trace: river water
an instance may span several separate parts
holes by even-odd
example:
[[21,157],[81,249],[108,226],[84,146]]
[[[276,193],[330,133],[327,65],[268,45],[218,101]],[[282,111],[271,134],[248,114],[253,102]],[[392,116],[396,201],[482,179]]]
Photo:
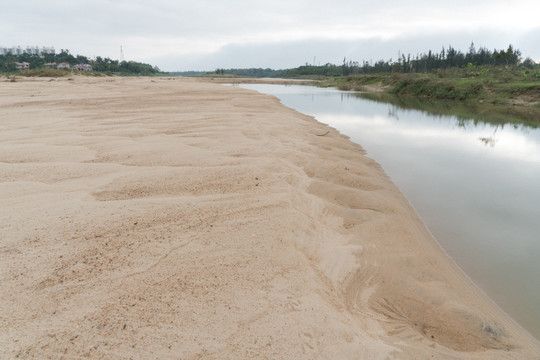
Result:
[[406,196],[442,247],[469,276],[480,287],[520,324],[540,340],[540,129],[509,125],[502,126],[459,119],[453,116],[439,116],[416,110],[407,110],[388,104],[363,99],[350,92],[297,85],[278,85],[246,84],[241,87],[276,96],[283,104],[300,112],[313,116],[319,121],[335,128],[363,147],[369,156],[378,162]]

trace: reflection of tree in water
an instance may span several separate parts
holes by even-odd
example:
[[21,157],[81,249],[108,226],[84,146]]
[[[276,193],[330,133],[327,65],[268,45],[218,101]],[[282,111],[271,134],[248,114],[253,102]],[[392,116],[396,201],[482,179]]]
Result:
[[398,106],[392,105],[388,107],[388,117],[390,117],[394,118],[399,121],[398,110],[400,108],[396,107]]
[[468,125],[471,121],[470,119],[466,119],[458,118],[456,122],[456,123],[458,127],[466,129],[467,127],[467,123]]
[[[498,139],[494,138],[499,128],[500,125],[503,129],[505,125],[502,125],[496,124],[492,135],[491,133],[491,136],[482,137],[477,138],[487,146],[493,147],[495,146]],[[466,129],[472,125],[472,126],[476,127],[478,124],[478,122],[473,120],[467,119],[457,119],[456,124],[457,126],[461,128]],[[513,127],[517,128],[517,124]]]
[[540,127],[538,120],[537,112],[525,113],[519,111],[515,112],[520,107],[490,106],[486,106],[486,104],[471,104],[467,102],[460,102],[444,100],[426,99],[422,97],[410,96],[398,96],[382,92],[373,93],[365,92],[355,92],[353,96],[376,102],[391,104],[402,110],[416,110],[423,111],[429,115],[442,116],[454,116],[461,120],[462,125],[470,121],[477,123],[483,123],[497,125],[512,124],[534,128]]
[[479,137],[479,140],[482,142],[487,146],[494,147],[497,141],[499,141],[495,138],[495,134],[496,134],[499,127],[497,124],[492,135],[488,137]]

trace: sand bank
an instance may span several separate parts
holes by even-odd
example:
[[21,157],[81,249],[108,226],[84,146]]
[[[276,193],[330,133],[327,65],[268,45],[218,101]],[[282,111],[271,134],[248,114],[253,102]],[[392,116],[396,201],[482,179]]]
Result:
[[188,79],[76,78],[53,80],[33,79],[0,83],[0,331],[0,358],[28,358],[211,359],[419,359],[423,358],[528,359],[540,357],[540,345],[479,291],[441,250],[404,197],[375,162],[364,156],[362,148],[323,124],[282,106],[276,99],[247,90]]

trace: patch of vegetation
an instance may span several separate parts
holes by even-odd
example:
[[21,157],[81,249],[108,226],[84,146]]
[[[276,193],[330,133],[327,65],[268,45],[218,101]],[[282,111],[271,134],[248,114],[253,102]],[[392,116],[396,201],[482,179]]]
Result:
[[[148,64],[132,61],[120,61],[107,58],[97,57],[94,59],[79,55],[74,56],[67,50],[61,50],[60,54],[44,54],[40,55],[30,54],[13,55],[9,53],[6,55],[0,55],[0,73],[26,73],[22,76],[47,76],[56,77],[63,76],[60,69],[51,69],[44,64],[57,63],[55,64],[66,63],[72,67],[79,64],[91,64],[93,71],[77,71],[74,73],[85,75],[96,76],[95,73],[101,73],[109,75],[136,75],[151,76],[164,74],[156,67]],[[17,70],[17,63],[22,63],[26,61],[29,65],[29,69],[21,70]],[[50,75],[44,75],[50,70]]]
[[470,82],[462,83],[453,81],[428,78],[421,78],[417,79],[409,78],[397,82],[389,91],[390,93],[397,94],[404,94],[417,96],[432,97],[437,99],[454,100],[465,100],[473,98],[478,98],[483,95],[484,89],[481,83]]
[[100,72],[79,71],[75,71],[63,69],[39,68],[34,69],[29,69],[21,71],[17,74],[24,77],[49,77],[54,78],[70,76],[75,74],[79,75],[96,77],[107,76]]
[[42,68],[37,68],[35,69],[29,69],[20,71],[19,74],[20,76],[29,77],[50,77],[54,78],[61,77],[65,77],[70,75],[73,73],[69,70],[58,69]]

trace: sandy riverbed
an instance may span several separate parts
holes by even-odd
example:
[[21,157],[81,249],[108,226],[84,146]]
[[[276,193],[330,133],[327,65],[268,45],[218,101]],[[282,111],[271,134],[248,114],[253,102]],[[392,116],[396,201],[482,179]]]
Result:
[[377,163],[364,156],[363,149],[332,129],[281,105],[276,99],[247,90],[188,79],[162,78],[79,78],[67,79],[22,79],[16,82],[0,79],[0,335],[0,358],[49,358],[188,359],[363,359],[408,358],[539,359],[540,345],[479,291],[440,249],[408,203]]

